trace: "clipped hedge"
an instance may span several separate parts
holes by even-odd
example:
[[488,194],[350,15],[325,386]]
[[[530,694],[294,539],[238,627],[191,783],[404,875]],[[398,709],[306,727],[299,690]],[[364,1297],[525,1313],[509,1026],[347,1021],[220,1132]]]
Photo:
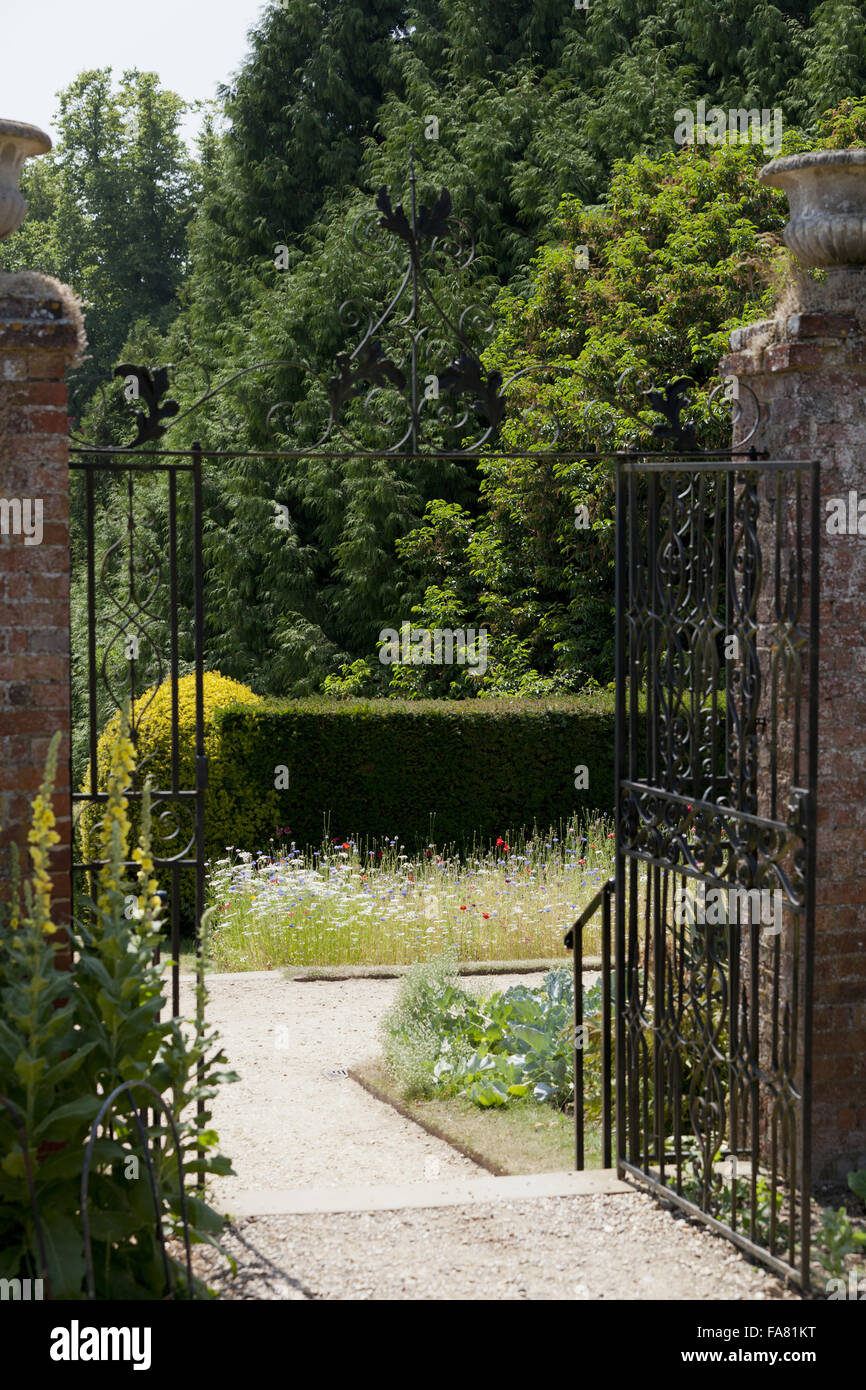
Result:
[[[211,850],[221,855],[227,846],[250,850],[266,849],[278,830],[288,830],[297,847],[318,846],[324,838],[397,839],[410,853],[432,842],[464,845],[536,825],[543,830],[580,811],[613,811],[614,697],[609,691],[564,698],[475,701],[371,701],[267,700],[253,706],[219,710],[220,765],[211,769],[208,839]],[[575,790],[575,766],[588,767],[588,790]],[[288,790],[275,789],[279,767],[288,769]]]
[[[596,691],[563,698],[460,701],[426,700],[277,700],[260,697],[248,688],[213,671],[204,674],[205,746],[210,764],[206,804],[206,850],[209,858],[221,858],[227,849],[269,852],[291,838],[298,848],[318,847],[324,839],[357,840],[371,846],[394,838],[411,854],[432,843],[462,847],[536,827],[543,832],[580,812],[613,812],[615,707],[613,691]],[[138,766],[151,774],[155,788],[170,784],[171,689],[168,683],[140,698],[148,706],[139,723]],[[195,775],[194,676],[179,680],[179,754],[181,786],[192,787]],[[155,813],[154,840],[157,854],[176,852],[192,827],[190,811],[180,817],[186,832],[171,843],[161,841],[162,822]],[[104,789],[116,717],[107,724],[98,746],[99,787]],[[182,921],[192,925],[194,900],[192,871],[181,871]],[[80,826],[86,858],[99,810],[86,808]],[[588,788],[575,789],[575,767],[587,767]],[[280,769],[287,769],[288,788],[276,787]],[[136,802],[131,803],[130,818],[136,823]]]

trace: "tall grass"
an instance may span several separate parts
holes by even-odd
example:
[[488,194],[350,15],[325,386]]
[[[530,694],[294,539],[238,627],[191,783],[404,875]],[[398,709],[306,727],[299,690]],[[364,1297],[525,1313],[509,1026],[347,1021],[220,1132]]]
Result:
[[[305,855],[290,845],[268,856],[232,851],[208,867],[209,902],[217,909],[211,935],[213,962],[217,970],[236,971],[307,965],[350,964],[412,964],[455,947],[461,960],[472,961],[556,958],[563,952],[563,934],[613,869],[613,830],[607,819],[576,819],[545,836],[535,834],[476,848],[464,855],[430,845],[422,855],[410,857],[396,838],[379,851],[353,841],[330,843]],[[592,930],[585,932],[585,949],[589,954],[599,948]]]

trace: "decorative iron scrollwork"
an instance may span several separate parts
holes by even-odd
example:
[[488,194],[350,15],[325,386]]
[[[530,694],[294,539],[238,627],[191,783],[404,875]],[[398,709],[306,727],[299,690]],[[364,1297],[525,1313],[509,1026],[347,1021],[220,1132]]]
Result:
[[[414,153],[409,156],[409,200],[394,203],[388,186],[379,187],[374,206],[356,220],[351,232],[354,246],[370,259],[404,255],[394,268],[396,288],[383,308],[354,297],[339,306],[340,325],[347,334],[360,334],[353,348],[339,352],[329,376],[304,360],[265,361],[242,369],[215,387],[203,368],[207,388],[182,412],[177,400],[168,398],[169,369],[120,364],[113,375],[134,378],[143,408],[135,412],[135,440],[122,447],[131,451],[162,439],[167,431],[253,373],[289,369],[300,374],[292,388],[298,395],[258,409],[280,452],[297,457],[323,451],[335,457],[437,454],[475,456],[488,446],[499,449],[501,426],[525,404],[516,383],[531,374],[548,381],[570,374],[583,385],[577,405],[595,438],[594,456],[648,452],[641,442],[648,439],[668,453],[697,453],[698,425],[689,417],[691,378],[682,376],[663,386],[635,379],[640,374],[629,368],[608,386],[572,361],[524,362],[507,377],[484,365],[482,343],[496,327],[491,306],[474,303],[453,310],[442,287],[447,270],[464,272],[476,259],[473,231],[454,213],[451,192],[442,187],[429,206],[417,199]],[[744,382],[723,392],[739,439],[735,452],[742,454],[755,436],[761,408]],[[566,405],[556,415],[543,392],[530,407],[536,435],[530,451],[558,451]],[[612,436],[631,420],[640,428],[640,441],[619,448]],[[361,413],[346,407],[365,395],[366,438],[358,438]],[[724,382],[710,392],[706,405],[712,418]],[[78,445],[98,453],[105,448],[72,436]],[[215,418],[217,428],[232,425],[220,411]],[[317,426],[310,418],[321,403],[323,417]],[[749,424],[741,398],[751,401]]]

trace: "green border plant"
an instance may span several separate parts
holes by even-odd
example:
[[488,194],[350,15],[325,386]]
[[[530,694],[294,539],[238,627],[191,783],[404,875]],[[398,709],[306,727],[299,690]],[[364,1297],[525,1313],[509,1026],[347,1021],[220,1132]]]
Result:
[[[131,851],[127,791],[134,771],[134,752],[124,717],[114,742],[99,842],[102,864],[94,885],[95,901],[92,917],[59,933],[52,918],[50,852],[58,840],[52,803],[59,735],[52,743],[44,780],[34,803],[29,843],[33,874],[21,885],[16,871],[10,908],[0,926],[0,1089],[22,1118],[38,1205],[45,1262],[31,1208],[24,1148],[11,1114],[0,1109],[0,1278],[47,1278],[51,1297],[76,1300],[86,1295],[81,1199],[82,1165],[91,1126],[106,1096],[124,1082],[146,1081],[158,1091],[176,1118],[185,1175],[231,1173],[230,1160],[219,1154],[207,1104],[220,1084],[233,1079],[215,1033],[205,1026],[201,983],[195,1020],[160,1019],[168,960],[156,964],[155,953],[162,936],[150,838],[150,784],[144,787],[137,843]],[[165,1276],[156,1230],[156,1212],[132,1105],[124,1092],[106,1119],[93,1148],[88,1207],[97,1299],[144,1299],[165,1297]],[[150,1150],[161,1199],[163,1228],[169,1241],[181,1238],[181,1194],[173,1136],[159,1125],[149,1125]],[[192,1242],[216,1243],[224,1221],[201,1197],[188,1188],[185,1194]],[[189,1294],[184,1264],[170,1259],[176,1296]],[[58,952],[72,956],[70,969],[59,968]],[[206,1285],[195,1279],[194,1297],[207,1297]],[[138,866],[132,875],[125,866],[131,860]]]

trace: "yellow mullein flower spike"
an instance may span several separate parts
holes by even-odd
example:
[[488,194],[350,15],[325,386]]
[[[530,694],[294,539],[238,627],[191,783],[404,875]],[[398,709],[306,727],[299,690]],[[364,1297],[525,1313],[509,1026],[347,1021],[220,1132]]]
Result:
[[101,857],[108,861],[100,868],[98,906],[108,914],[119,905],[114,900],[121,893],[124,879],[123,865],[128,857],[128,848],[132,825],[127,814],[129,804],[125,793],[129,787],[135,767],[135,752],[128,730],[128,717],[125,710],[121,712],[118,733],[111,750],[111,763],[107,784],[108,799],[106,803],[100,835]]
[[[52,933],[54,929],[51,919],[51,903],[52,881],[50,871],[50,851],[61,839],[54,827],[56,823],[52,807],[52,801],[60,734],[56,734],[52,740],[46,762],[45,776],[39,791],[32,804],[31,826],[27,835],[33,872],[27,899],[27,920],[46,934]],[[17,908],[12,924],[18,926]]]

